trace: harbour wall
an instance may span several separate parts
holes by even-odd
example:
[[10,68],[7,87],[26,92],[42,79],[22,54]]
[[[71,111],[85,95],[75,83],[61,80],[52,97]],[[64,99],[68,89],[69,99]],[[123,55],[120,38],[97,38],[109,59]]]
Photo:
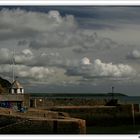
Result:
[[[63,113],[68,113],[71,117],[80,118],[86,120],[87,127],[88,126],[107,126],[122,125],[126,125],[126,124],[130,125],[132,124],[133,126],[133,121],[135,121],[135,123],[140,124],[140,113],[139,104],[119,104],[116,106],[106,106],[106,104],[109,100],[106,99],[84,98],[46,98],[36,97],[38,98],[31,98],[35,100],[36,100],[36,106],[33,107],[47,109],[53,111],[57,111]],[[133,118],[134,115],[134,119]]]
[[[68,117],[64,116],[64,113],[63,116],[56,112],[50,111],[32,110],[27,113],[23,113],[19,112],[19,113],[11,111],[11,110],[10,109],[2,109],[3,111],[0,111],[0,134],[85,134],[86,132],[86,121],[81,119]],[[4,112],[4,110],[5,110],[7,111]],[[10,110],[11,112],[9,113]]]
[[91,106],[100,105],[104,105],[106,104],[108,100],[106,99],[101,99],[85,98],[51,98],[35,97],[33,98],[32,96],[30,100],[30,105],[31,105],[30,107],[40,108],[44,108],[56,106]]
[[130,104],[126,105],[114,106],[57,106],[50,108],[50,110],[62,112],[67,112],[71,117],[80,118],[86,120],[87,127],[88,126],[107,126],[124,125],[133,125],[135,119],[135,124],[140,124],[140,113],[135,111],[134,108],[134,106]]
[[[75,98],[73,97],[69,98],[63,97],[59,98],[47,97],[30,97],[30,107],[39,108],[44,108],[46,109],[47,107],[62,106],[104,106],[108,104],[111,100],[111,98],[106,98],[108,97],[104,98]],[[123,102],[119,100],[117,101],[118,105],[120,105],[133,104],[128,102]],[[138,112],[139,110],[139,104],[136,103],[136,104],[133,103],[135,107],[136,110],[136,107]]]

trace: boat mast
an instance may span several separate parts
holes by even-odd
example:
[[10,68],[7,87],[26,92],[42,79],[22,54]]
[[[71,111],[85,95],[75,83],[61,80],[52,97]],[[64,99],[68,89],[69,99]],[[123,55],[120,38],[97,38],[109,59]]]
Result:
[[12,64],[12,80],[14,83],[15,79],[15,49],[14,47],[13,51]]

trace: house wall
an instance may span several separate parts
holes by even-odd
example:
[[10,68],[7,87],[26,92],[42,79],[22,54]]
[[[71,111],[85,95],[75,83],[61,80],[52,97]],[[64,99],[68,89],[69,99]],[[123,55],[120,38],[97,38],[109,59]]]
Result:
[[24,93],[24,89],[22,88],[21,90],[20,88],[16,89],[12,88],[14,89],[11,89],[10,93],[15,94],[23,94]]
[[12,108],[17,110],[17,109],[21,108],[22,104],[22,101],[0,101],[0,107],[8,108]]
[[[0,95],[0,106],[2,106],[3,108],[5,103],[5,107],[9,108],[12,108],[14,106],[18,106],[20,103],[22,107],[23,106],[29,107],[30,105],[30,95],[28,94],[3,94],[5,95]],[[3,106],[2,105],[3,103]]]
[[24,97],[23,102],[23,106],[30,107],[30,95],[28,94],[24,94],[23,97]]

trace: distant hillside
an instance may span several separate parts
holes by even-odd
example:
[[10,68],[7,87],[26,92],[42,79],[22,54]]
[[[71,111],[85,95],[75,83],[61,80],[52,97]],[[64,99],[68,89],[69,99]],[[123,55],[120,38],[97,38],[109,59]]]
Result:
[[[95,97],[111,97],[112,95],[112,93],[31,93],[30,95],[34,97],[73,97],[71,98],[76,97],[74,98],[79,97],[92,97],[90,98]],[[128,96],[127,95],[120,93],[114,93],[114,97],[124,96]]]
[[11,83],[7,80],[0,77],[0,94],[7,93],[8,93],[10,86],[11,88]]
[[[114,93],[114,96],[127,96],[127,95],[120,93]],[[112,93],[107,93],[108,96],[112,96]]]

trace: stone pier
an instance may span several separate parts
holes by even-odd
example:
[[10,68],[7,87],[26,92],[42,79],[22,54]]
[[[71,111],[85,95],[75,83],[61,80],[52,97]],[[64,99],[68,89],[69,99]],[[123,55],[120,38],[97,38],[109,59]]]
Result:
[[[17,112],[11,112],[9,115],[9,110],[11,109],[7,109],[7,112],[5,109],[1,109],[3,110],[0,110],[0,134],[85,134],[86,132],[86,121],[81,119],[68,117],[63,115],[59,115],[62,113],[57,112],[41,110],[34,109],[29,111],[25,113]],[[44,115],[45,113],[45,117]]]

